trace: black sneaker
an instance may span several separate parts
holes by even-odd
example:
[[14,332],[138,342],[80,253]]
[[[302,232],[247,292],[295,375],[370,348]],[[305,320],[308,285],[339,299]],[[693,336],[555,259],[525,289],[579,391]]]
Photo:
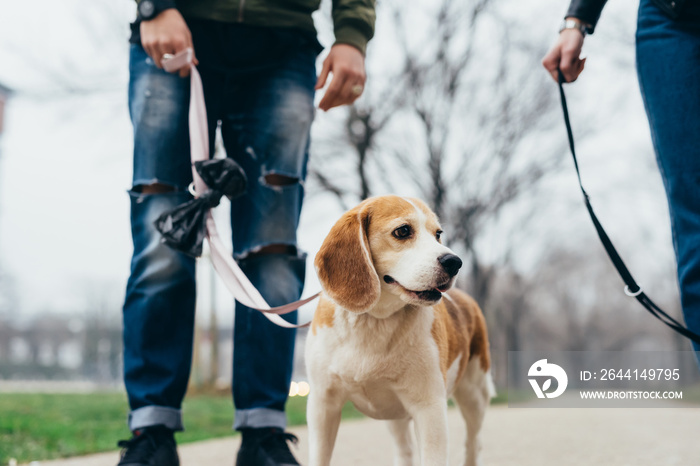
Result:
[[281,428],[247,428],[241,429],[242,435],[242,440],[241,447],[237,456],[236,466],[298,466],[299,464],[291,452],[287,443],[289,441],[295,444],[298,442],[298,438],[292,434],[284,432]]
[[119,441],[118,446],[123,448],[120,461],[117,466],[179,466],[179,459],[176,448],[176,444],[173,431],[163,426],[159,425],[134,431],[131,439]]

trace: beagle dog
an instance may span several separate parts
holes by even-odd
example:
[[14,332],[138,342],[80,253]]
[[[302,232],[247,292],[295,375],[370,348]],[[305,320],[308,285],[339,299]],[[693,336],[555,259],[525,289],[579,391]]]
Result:
[[462,262],[452,251],[441,243],[441,229],[436,215],[420,200],[395,196],[370,198],[343,215],[330,231],[315,259],[315,265],[324,291],[313,319],[306,345],[306,366],[311,387],[307,410],[310,444],[310,466],[329,466],[341,417],[341,409],[348,400],[367,416],[387,421],[396,446],[395,466],[413,466],[413,445],[409,422],[414,421],[421,465],[447,466],[447,399],[454,398],[467,424],[466,466],[476,466],[479,447],[477,438],[487,406],[494,392],[490,372],[490,354],[485,320],[477,303],[465,293],[451,288]]

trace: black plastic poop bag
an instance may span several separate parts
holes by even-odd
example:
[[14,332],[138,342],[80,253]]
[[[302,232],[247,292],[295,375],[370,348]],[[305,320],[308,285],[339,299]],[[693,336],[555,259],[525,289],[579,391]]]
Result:
[[208,210],[218,205],[222,196],[226,195],[230,200],[245,193],[247,181],[244,171],[236,162],[229,158],[194,162],[195,168],[209,189],[198,197],[162,214],[155,222],[155,227],[162,235],[162,241],[172,248],[194,257],[199,257],[202,252],[203,239],[206,235],[206,225],[205,221]]

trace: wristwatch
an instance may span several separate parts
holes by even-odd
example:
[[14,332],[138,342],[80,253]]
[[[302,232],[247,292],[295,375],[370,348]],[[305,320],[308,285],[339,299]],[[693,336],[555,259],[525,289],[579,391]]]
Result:
[[584,23],[577,19],[573,19],[569,18],[570,19],[564,19],[559,30],[560,33],[567,29],[574,29],[580,31],[584,36],[588,34],[590,30],[590,26]]
[[141,0],[138,4],[138,18],[143,21],[148,21],[153,19],[164,10],[175,7],[175,2],[172,0]]

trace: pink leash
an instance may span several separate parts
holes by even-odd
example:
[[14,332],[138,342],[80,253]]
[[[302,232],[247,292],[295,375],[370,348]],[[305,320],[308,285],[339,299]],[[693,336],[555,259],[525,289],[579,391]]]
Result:
[[[291,328],[307,327],[311,322],[299,325],[291,324],[279,316],[289,313],[318,297],[320,293],[307,298],[274,308],[269,306],[265,300],[233,259],[219,236],[214,219],[209,210],[206,219],[207,237],[210,247],[212,264],[228,289],[237,301],[250,308],[260,311],[272,322],[280,327]],[[193,57],[193,50],[188,48],[174,56],[163,57],[162,64],[166,71],[173,72],[189,65],[190,70],[191,90],[189,113],[189,126],[194,190],[193,195],[207,191],[208,187],[194,168],[194,162],[209,160],[208,125],[201,77],[192,61]]]

